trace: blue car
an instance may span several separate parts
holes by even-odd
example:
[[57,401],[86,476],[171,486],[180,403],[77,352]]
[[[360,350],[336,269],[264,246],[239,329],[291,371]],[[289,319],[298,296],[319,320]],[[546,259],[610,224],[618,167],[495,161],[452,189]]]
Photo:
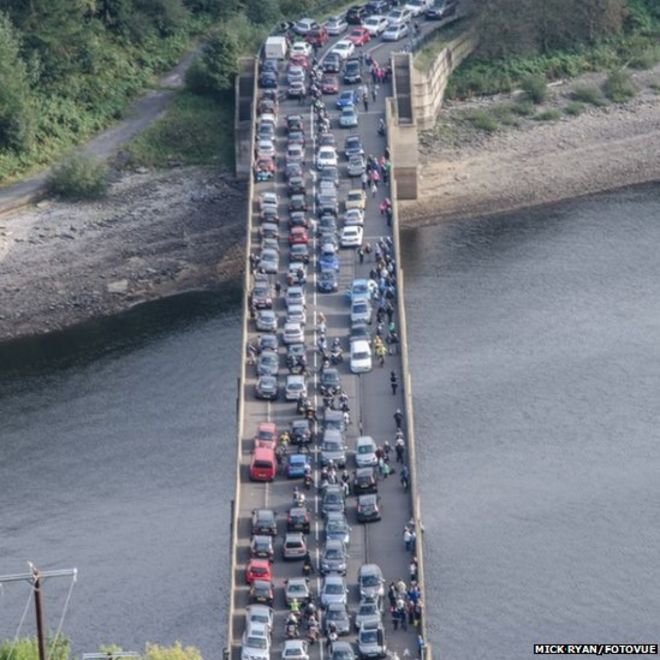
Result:
[[321,249],[319,260],[319,271],[328,270],[332,270],[339,271],[339,261],[337,255],[335,246],[331,244],[326,244]]
[[310,465],[310,460],[308,455],[302,454],[293,454],[288,457],[287,470],[287,478],[302,478],[305,474],[305,468]]
[[337,108],[342,108],[350,106],[354,106],[358,101],[357,93],[353,90],[348,90],[340,93],[336,103]]

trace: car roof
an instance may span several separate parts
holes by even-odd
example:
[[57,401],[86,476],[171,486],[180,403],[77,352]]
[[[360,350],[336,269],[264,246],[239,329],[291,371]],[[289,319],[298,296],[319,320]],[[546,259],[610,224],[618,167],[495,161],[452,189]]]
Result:
[[337,547],[343,550],[345,550],[345,546],[344,542],[340,539],[328,539],[325,545],[326,549],[329,547]]
[[304,463],[308,462],[308,456],[304,454],[291,454],[293,455],[289,455],[289,462],[293,462]]
[[[285,543],[288,539],[290,541],[292,540],[299,541],[297,540],[304,541],[304,536],[302,532],[288,532],[285,536]],[[264,560],[262,561],[266,561],[268,560]]]
[[274,511],[270,509],[267,509],[264,508],[260,509],[256,509],[254,514],[258,517],[270,518],[274,518],[275,516]]
[[378,499],[377,495],[373,494],[364,494],[358,496],[358,500],[362,500],[364,502],[371,502],[375,503],[379,500]]
[[382,571],[378,564],[364,564],[360,567],[359,571],[359,575],[367,574],[368,575],[373,574],[377,574],[382,576]]
[[293,584],[303,584],[308,587],[308,583],[306,578],[302,577],[292,577],[287,579],[287,586],[289,586]]
[[335,583],[339,583],[344,584],[345,582],[344,578],[342,576],[336,575],[328,575],[324,577],[324,583],[326,584]]

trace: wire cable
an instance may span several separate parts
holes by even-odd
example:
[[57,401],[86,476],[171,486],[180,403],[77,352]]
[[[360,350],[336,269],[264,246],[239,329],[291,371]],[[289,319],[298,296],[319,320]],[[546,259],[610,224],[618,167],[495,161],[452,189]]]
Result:
[[54,650],[59,636],[60,636],[65,617],[69,606],[73,590],[75,584],[77,579],[77,574],[72,575],[72,576],[69,588],[58,626],[54,637],[50,645],[50,648],[47,654],[47,658],[49,656],[51,651]]
[[20,634],[23,625],[28,612],[32,596],[33,586],[31,586],[31,590],[28,595],[25,607],[18,625],[14,639],[13,645],[7,660],[11,660],[15,650]]

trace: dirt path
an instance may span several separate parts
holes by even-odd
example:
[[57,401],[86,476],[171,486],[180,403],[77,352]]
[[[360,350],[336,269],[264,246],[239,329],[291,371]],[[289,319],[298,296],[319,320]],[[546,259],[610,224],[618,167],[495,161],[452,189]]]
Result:
[[[125,114],[125,118],[96,136],[80,149],[83,154],[105,160],[147,128],[162,115],[174,97],[176,90],[183,86],[187,70],[199,52],[199,49],[193,49],[175,67],[160,78],[155,89],[150,90],[131,103]],[[45,183],[49,173],[49,168],[42,172],[0,190],[0,216],[22,206],[43,196]]]
[[[507,128],[490,135],[472,130],[469,134],[440,138],[429,135],[423,136],[421,160],[421,194],[418,201],[404,204],[404,224],[416,226],[452,218],[494,213],[532,206],[638,183],[660,180],[660,97],[648,89],[629,103],[589,109],[580,116],[549,122],[528,121],[520,128]],[[444,118],[451,122],[452,113],[461,112],[461,105],[443,111]],[[502,103],[502,99],[479,102],[479,107],[487,109],[488,104]],[[562,88],[555,92],[561,96]]]

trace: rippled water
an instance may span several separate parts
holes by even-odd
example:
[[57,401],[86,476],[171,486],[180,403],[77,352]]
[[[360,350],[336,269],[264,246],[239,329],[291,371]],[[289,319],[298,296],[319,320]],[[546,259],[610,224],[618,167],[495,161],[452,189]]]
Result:
[[421,465],[427,548],[427,573],[435,596],[429,600],[434,641],[443,659],[531,657],[533,642],[568,642],[657,641],[659,632],[660,591],[660,334],[660,189],[655,185],[516,215],[454,223],[407,233],[405,262],[418,440],[424,454],[436,458]]
[[[422,465],[432,642],[443,660],[529,658],[533,641],[657,641],[660,573],[660,433],[660,259],[660,204],[657,187],[647,187],[521,214],[431,227],[406,233],[405,263],[418,438],[424,456],[435,457]],[[215,296],[185,296],[44,341],[27,342],[0,350],[0,478],[4,486],[0,522],[0,571],[23,572],[27,558],[46,568],[77,566],[81,573],[64,626],[78,653],[111,641],[139,651],[146,640],[196,644],[208,660],[220,658],[226,617],[228,565],[229,502],[233,487],[235,400],[240,338],[237,308]],[[26,585],[12,585],[0,595],[0,637],[13,636],[27,596]],[[47,584],[47,619],[56,626],[69,584],[54,579]],[[24,632],[34,631],[30,613]]]

